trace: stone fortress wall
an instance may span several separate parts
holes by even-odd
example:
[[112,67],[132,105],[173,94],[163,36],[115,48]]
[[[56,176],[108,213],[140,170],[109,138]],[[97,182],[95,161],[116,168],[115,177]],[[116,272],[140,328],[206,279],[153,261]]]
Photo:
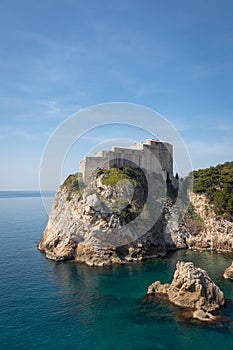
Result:
[[120,168],[124,166],[139,167],[143,170],[149,173],[154,172],[161,173],[165,176],[169,176],[172,182],[174,181],[173,172],[173,147],[171,144],[157,140],[150,139],[143,143],[136,143],[133,145],[126,148],[113,146],[111,151],[100,151],[94,156],[89,156],[80,161],[80,172],[82,173],[84,182],[88,180],[91,174],[99,168],[106,168],[115,167]]

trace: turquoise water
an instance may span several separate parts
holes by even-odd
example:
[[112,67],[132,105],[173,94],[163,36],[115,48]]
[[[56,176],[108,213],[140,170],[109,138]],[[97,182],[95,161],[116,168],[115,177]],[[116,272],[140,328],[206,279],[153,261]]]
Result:
[[[73,263],[57,263],[47,260],[35,247],[40,238],[47,221],[47,216],[38,193],[7,194],[0,192],[0,267],[0,281],[1,285],[0,302],[0,349],[99,349],[103,350],[118,349],[140,349],[144,350],[155,349],[199,349],[233,349],[233,284],[221,278],[221,273],[230,263],[233,256],[209,253],[181,252],[175,253],[164,259],[148,262],[108,268],[93,268]],[[228,323],[222,327],[199,326],[198,324],[190,324],[179,319],[176,309],[170,305],[156,302],[144,297],[149,284],[158,279],[167,282],[171,281],[176,262],[178,259],[193,261],[199,266],[206,269],[215,282],[222,288],[227,298],[227,306],[222,313],[230,319]]]

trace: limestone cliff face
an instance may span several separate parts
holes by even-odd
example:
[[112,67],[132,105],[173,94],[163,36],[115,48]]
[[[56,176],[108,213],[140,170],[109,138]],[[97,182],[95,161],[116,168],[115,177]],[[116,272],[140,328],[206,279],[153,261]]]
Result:
[[165,208],[165,239],[168,247],[173,248],[182,249],[186,248],[196,250],[209,250],[223,252],[233,252],[233,222],[217,217],[207,199],[204,195],[196,194],[192,193],[190,196],[190,202],[193,209],[194,216],[192,217],[185,215],[181,221],[179,222],[177,213],[170,210],[172,208]]
[[203,250],[212,250],[228,252],[233,252],[233,223],[229,221],[222,218],[217,217],[213,211],[211,206],[209,205],[205,195],[200,195],[192,193],[190,199],[195,211],[202,220],[201,224],[195,224],[195,220],[188,220],[187,218],[183,220],[183,223],[180,228],[180,233],[185,232],[186,240],[187,247],[192,249]]
[[[195,219],[186,217],[179,224],[178,215],[174,211],[171,204],[167,203],[158,219],[146,233],[139,236],[134,232],[143,232],[147,219],[139,221],[133,226],[128,229],[127,220],[136,217],[144,204],[144,185],[142,180],[136,187],[136,197],[132,197],[133,189],[129,181],[118,186],[107,185],[103,183],[103,176],[100,176],[82,192],[78,190],[72,191],[69,186],[62,185],[57,192],[45,231],[38,245],[38,249],[45,253],[46,257],[53,260],[73,260],[91,265],[101,266],[116,263],[123,263],[131,261],[140,261],[144,259],[164,256],[168,250],[185,249],[233,251],[233,223],[216,217],[208,204],[204,195],[191,194],[191,202],[196,213],[201,220],[197,223]],[[128,212],[124,212],[125,200],[131,201],[133,204]]]
[[[101,177],[85,189],[82,194],[78,191],[70,191],[69,187],[65,186],[61,186],[56,194],[49,220],[41,240],[38,245],[38,249],[45,253],[46,257],[53,260],[73,260],[91,265],[101,266],[116,263],[123,263],[131,261],[139,261],[143,259],[161,256],[165,255],[167,251],[166,244],[163,232],[164,228],[163,222],[161,218],[156,222],[155,226],[144,235],[138,237],[132,227],[128,229],[124,222],[127,218],[121,217],[122,209],[125,205],[123,198],[131,199],[132,193],[129,182],[117,187],[102,184]],[[142,193],[140,190],[135,206],[143,202]],[[143,221],[137,223],[137,232],[143,232]],[[131,212],[126,213],[133,216],[137,212],[137,208],[131,208]]]
[[46,257],[53,260],[73,260],[76,253],[77,243],[71,240],[71,233],[78,230],[79,226],[79,222],[76,220],[74,220],[74,213],[72,209],[71,203],[66,200],[68,194],[60,187],[56,194],[51,212],[49,218],[48,223],[46,227],[42,237],[38,245],[38,249],[45,253]]

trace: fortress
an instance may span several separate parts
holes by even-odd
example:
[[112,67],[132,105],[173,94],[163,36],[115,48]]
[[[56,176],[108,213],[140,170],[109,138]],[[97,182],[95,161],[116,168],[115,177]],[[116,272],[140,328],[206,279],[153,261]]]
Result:
[[113,146],[111,151],[100,151],[94,156],[89,156],[80,161],[80,172],[82,173],[84,182],[88,180],[91,174],[99,168],[106,168],[115,167],[119,168],[124,167],[140,168],[148,173],[155,172],[163,174],[165,178],[169,177],[172,182],[175,180],[173,176],[173,147],[171,144],[157,140],[149,139],[145,143],[141,142],[125,148]]

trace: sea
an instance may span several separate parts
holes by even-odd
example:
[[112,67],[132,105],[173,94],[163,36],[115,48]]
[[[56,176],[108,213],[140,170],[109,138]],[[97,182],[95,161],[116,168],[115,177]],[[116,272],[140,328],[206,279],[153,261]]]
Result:
[[[47,349],[108,350],[129,349],[140,350],[208,350],[233,349],[233,283],[223,279],[221,275],[226,267],[230,265],[233,258],[232,254],[220,254],[209,252],[178,251],[168,255],[167,257],[139,263],[130,263],[122,266],[102,267],[90,267],[72,262],[56,262],[48,260],[36,247],[42,235],[48,219],[40,193],[35,191],[7,192],[0,192],[0,349]],[[146,297],[147,288],[153,281],[171,282],[177,260],[192,261],[198,266],[207,270],[208,274],[223,291],[227,299],[226,306],[221,312],[227,321],[215,326],[184,320],[178,309],[166,302]],[[50,198],[52,204],[53,194],[46,194]]]

